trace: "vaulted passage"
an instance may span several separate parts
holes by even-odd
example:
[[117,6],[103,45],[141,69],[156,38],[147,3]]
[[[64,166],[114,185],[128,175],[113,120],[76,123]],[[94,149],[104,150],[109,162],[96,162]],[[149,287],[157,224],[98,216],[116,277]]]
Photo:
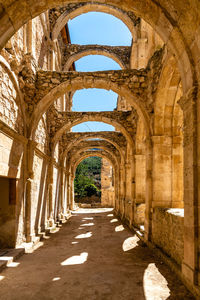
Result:
[[58,232],[53,234],[49,240],[44,241],[44,245],[33,253],[22,257],[18,262],[20,264],[15,268],[11,268],[1,273],[5,278],[0,282],[1,290],[1,300],[28,299],[34,300],[61,299],[67,299],[80,300],[84,299],[107,300],[123,299],[131,300],[135,299],[140,300],[150,299],[194,299],[172,272],[159,260],[155,258],[150,250],[142,244],[137,236],[132,234],[113,214],[113,209],[81,209],[75,213],[67,224],[63,225],[62,229]]
[[[151,299],[187,299],[188,295],[181,295],[162,269],[150,254],[148,248],[168,265],[193,295],[200,300],[200,113],[200,0],[125,0],[121,1],[51,0],[0,0],[0,272],[12,255],[18,255],[22,252],[29,253],[51,232],[56,232],[60,225],[66,223],[57,234],[51,235],[40,250],[24,257],[18,268],[7,270],[5,278],[0,274],[0,284],[21,291],[20,300],[25,298],[29,286],[36,286],[37,291],[31,288],[38,300],[47,297],[46,291],[62,299],[66,285],[70,300],[78,297],[84,300],[97,299],[137,299],[144,297]],[[123,251],[122,246],[125,239],[132,236],[121,226],[115,226],[106,214],[98,213],[94,217],[94,225],[80,226],[83,217],[76,209],[85,208],[113,209],[113,213],[147,246],[142,247],[138,240],[133,249]],[[84,161],[95,161],[99,161],[97,169],[87,166],[87,171],[80,167]],[[18,275],[24,266],[31,271],[20,273],[28,274],[25,279]],[[154,285],[160,271],[166,279],[158,278],[159,287]],[[40,261],[34,265],[31,259]],[[156,295],[150,296],[154,288]],[[0,287],[0,298],[4,295]],[[47,264],[42,263],[42,255]],[[72,265],[77,259],[78,265]]]

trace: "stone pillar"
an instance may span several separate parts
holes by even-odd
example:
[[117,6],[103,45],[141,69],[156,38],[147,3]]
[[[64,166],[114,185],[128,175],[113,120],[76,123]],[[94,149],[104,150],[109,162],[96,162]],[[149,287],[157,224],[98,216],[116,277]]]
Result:
[[104,207],[113,207],[114,203],[113,202],[114,195],[113,176],[113,170],[111,165],[106,159],[102,158],[101,167],[101,205]]
[[60,195],[59,199],[60,197],[59,213],[61,219],[65,218],[64,217],[65,212],[64,203],[64,177],[63,164],[62,162],[62,166],[60,170],[61,174],[60,181]]
[[118,211],[119,203],[119,171],[120,170],[116,169],[114,171],[114,205],[115,211]]
[[136,154],[135,157],[135,200],[134,207],[133,212],[134,210],[134,223],[136,226],[143,225],[145,220],[145,209],[146,203],[145,205],[146,191],[146,159],[145,155],[141,154]]
[[66,175],[67,177],[67,208],[70,209],[70,181],[71,183],[70,179],[71,175],[69,171]]
[[74,176],[71,176],[70,185],[70,209],[73,210],[75,209],[74,202]]
[[125,194],[125,170],[124,166],[120,165],[120,185],[119,202],[119,213],[122,218],[124,217],[124,210]]
[[172,138],[164,136],[152,136],[153,146],[153,198],[152,207],[163,207],[167,208],[172,206]]
[[37,144],[33,141],[29,140],[27,144],[26,159],[26,175],[25,190],[26,204],[25,208],[26,222],[26,240],[27,242],[31,242],[34,240],[35,234],[34,222],[32,222],[32,212],[33,192],[33,180],[34,176],[33,165],[34,152],[36,145]]
[[152,184],[152,163],[153,159],[152,150],[152,142],[150,138],[148,139],[146,139],[146,195],[145,217],[145,230],[144,237],[146,241],[147,241],[151,240],[152,228],[152,199],[153,195]]
[[125,217],[127,221],[131,224],[132,220],[133,200],[134,198],[133,194],[133,190],[132,188],[133,182],[132,184],[133,178],[132,169],[133,161],[129,160],[131,159],[129,158],[125,165],[125,170],[126,174],[125,181],[125,209],[124,207],[125,213]]
[[175,136],[173,137],[172,150],[172,203],[171,207],[174,208],[182,208],[184,207],[183,196],[183,140],[181,136]]
[[198,203],[199,193],[198,173],[197,148],[197,108],[196,104],[197,94],[197,88],[192,88],[187,94],[178,101],[183,111],[184,121],[184,139],[183,143],[184,159],[184,259],[182,265],[182,272],[185,277],[190,283],[195,284],[200,284],[199,261],[199,257],[198,253],[199,249],[199,242],[198,238],[199,234],[198,230],[199,214],[199,207]]
[[136,154],[135,157],[135,195],[136,203],[145,203],[145,194],[146,190],[145,186],[146,184],[145,180],[146,176],[146,159],[145,155],[141,154]]
[[48,174],[48,204],[48,226],[51,227],[54,225],[54,219],[53,212],[54,214],[53,199],[53,159],[51,159],[50,163],[49,161]]

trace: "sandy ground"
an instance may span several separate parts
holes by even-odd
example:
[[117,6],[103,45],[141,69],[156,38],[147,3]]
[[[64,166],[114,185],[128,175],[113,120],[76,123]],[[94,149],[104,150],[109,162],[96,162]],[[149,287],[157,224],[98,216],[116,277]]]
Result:
[[111,209],[80,209],[74,213],[69,222],[63,225],[59,232],[52,234],[49,239],[45,240],[42,246],[30,254],[26,254],[19,259],[17,263],[12,265],[0,274],[0,300],[7,300],[48,300],[66,299],[72,300],[76,299],[85,300],[116,300],[121,299],[132,300],[149,299],[153,300],[162,299],[170,299],[181,300],[194,299],[168,267],[153,256],[151,251],[140,243],[137,237],[121,224],[119,220],[115,218]]

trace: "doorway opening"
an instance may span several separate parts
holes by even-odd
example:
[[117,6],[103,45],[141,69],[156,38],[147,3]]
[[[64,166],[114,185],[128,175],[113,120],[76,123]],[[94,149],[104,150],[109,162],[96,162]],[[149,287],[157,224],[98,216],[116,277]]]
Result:
[[10,248],[15,247],[16,241],[16,187],[16,179],[4,177],[0,177],[0,189],[1,193],[0,206],[0,248]]

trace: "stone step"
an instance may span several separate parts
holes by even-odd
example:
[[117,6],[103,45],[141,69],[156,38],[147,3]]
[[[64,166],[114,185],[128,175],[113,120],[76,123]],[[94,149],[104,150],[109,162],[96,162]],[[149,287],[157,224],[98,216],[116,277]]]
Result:
[[0,272],[10,264],[14,262],[21,256],[25,253],[25,249],[23,248],[20,248],[16,249],[4,249],[0,250]]

